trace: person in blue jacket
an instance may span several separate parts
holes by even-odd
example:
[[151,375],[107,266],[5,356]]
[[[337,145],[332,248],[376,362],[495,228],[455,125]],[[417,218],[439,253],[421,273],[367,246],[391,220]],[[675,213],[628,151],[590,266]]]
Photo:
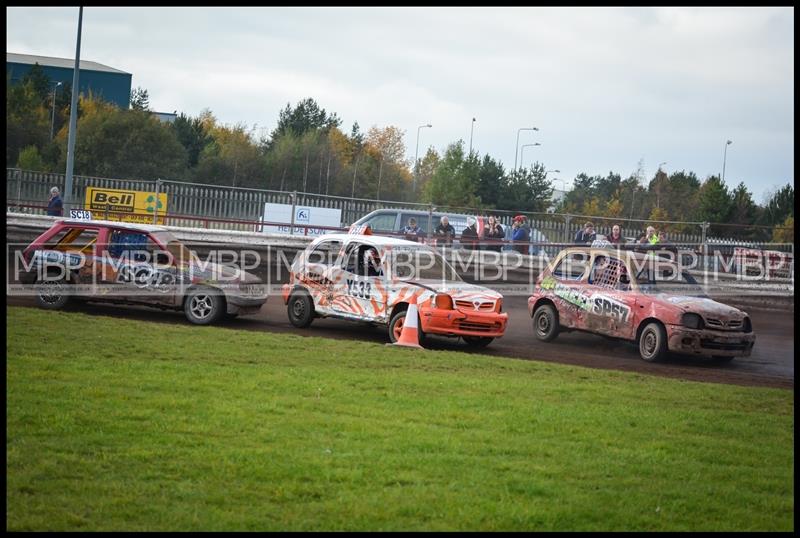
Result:
[[63,212],[63,202],[60,196],[59,188],[53,186],[50,191],[50,197],[48,202],[47,213],[48,216],[62,216]]
[[521,254],[527,254],[530,246],[527,244],[530,240],[529,228],[526,224],[526,218],[522,215],[516,215],[512,222],[512,234],[511,238],[514,243],[521,243],[518,245],[514,244],[514,249]]

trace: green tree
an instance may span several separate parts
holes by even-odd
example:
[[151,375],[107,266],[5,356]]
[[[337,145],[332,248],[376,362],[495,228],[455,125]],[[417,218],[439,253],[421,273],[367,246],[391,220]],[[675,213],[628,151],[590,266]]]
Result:
[[754,238],[755,229],[750,226],[755,223],[757,208],[756,204],[753,202],[751,194],[742,181],[732,192],[731,212],[729,221],[734,224],[742,225],[742,227],[737,227],[730,229],[734,236],[745,239]]
[[17,167],[24,170],[39,171],[47,171],[46,166],[36,146],[31,145],[26,147],[20,152]]
[[340,126],[341,122],[336,113],[328,114],[324,108],[320,108],[313,98],[306,98],[293,107],[288,102],[284,109],[280,111],[278,123],[277,127],[272,131],[271,140],[275,141],[282,135],[289,131],[299,136],[310,130],[327,129]]
[[6,163],[14,163],[18,161],[21,149],[30,146],[41,148],[45,145],[49,138],[50,122],[48,111],[35,87],[34,80],[24,80],[17,84],[12,84],[10,72],[7,72],[6,89]]
[[553,191],[553,185],[545,178],[545,166],[536,161],[530,168],[521,168],[510,173],[507,177],[506,184],[501,201],[500,208],[534,212],[545,212],[550,208]]
[[144,89],[140,87],[131,90],[130,101],[130,108],[134,110],[143,111],[150,111],[149,96],[148,90]]
[[776,225],[784,221],[786,217],[794,215],[794,190],[791,184],[786,185],[771,195],[765,205],[763,216],[764,223],[771,226]]
[[171,125],[177,139],[183,146],[187,153],[189,169],[197,166],[201,152],[208,144],[212,142],[213,138],[205,128],[200,118],[193,118],[181,113]]
[[789,215],[780,225],[774,228],[772,236],[772,242],[777,243],[794,243],[794,232],[793,215]]
[[476,194],[480,200],[482,206],[488,208],[496,208],[502,203],[501,200],[504,196],[504,191],[507,181],[505,172],[502,163],[493,159],[490,155],[486,154],[481,162],[476,189]]
[[[80,97],[82,114],[78,121],[78,134],[75,151],[75,174],[120,178],[132,178],[150,180],[184,178],[186,171],[186,152],[175,136],[174,131],[146,112],[133,110],[124,110],[90,97]],[[62,151],[66,144],[66,136],[63,132],[59,134],[62,147],[61,166],[65,166],[66,151]]]
[[[727,223],[731,212],[731,205],[732,201],[728,189],[718,176],[709,176],[700,187],[697,220],[704,222],[715,223]],[[711,233],[717,235],[725,232],[724,227],[712,226]]]
[[463,139],[449,145],[430,180],[426,185],[422,197],[424,201],[452,207],[474,207],[478,204],[479,200],[475,193],[478,181],[479,165],[478,159],[474,152],[470,159],[465,155]]

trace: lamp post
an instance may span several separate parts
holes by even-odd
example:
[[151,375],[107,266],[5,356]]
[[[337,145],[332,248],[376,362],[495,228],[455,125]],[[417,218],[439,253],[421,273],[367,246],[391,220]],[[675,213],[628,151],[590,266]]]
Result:
[[514,169],[516,172],[517,166],[517,158],[519,150],[519,135],[522,130],[527,130],[538,131],[538,127],[531,127],[527,128],[522,128],[518,129],[517,139],[515,149],[515,162]]
[[722,174],[722,183],[724,183],[725,174],[726,158],[727,149],[728,145],[732,144],[732,140],[727,140],[724,149],[723,171]]
[[476,120],[475,116],[472,118],[471,129],[470,140],[469,153],[471,156],[472,148],[473,134],[474,128],[474,124]]
[[433,126],[430,124],[426,124],[418,127],[418,131],[417,135],[415,157],[415,162],[413,182],[413,193],[416,194],[416,188],[418,168],[418,154],[419,138],[420,130],[423,128],[430,128]]
[[51,129],[50,138],[52,141],[54,134],[53,135],[54,128],[54,122],[55,102],[56,92],[58,87],[62,85],[62,82],[57,82],[54,87],[53,92],[52,108],[51,121]]
[[537,146],[541,146],[541,144],[537,142],[538,143],[530,144],[526,144],[520,147],[520,164],[523,168],[524,166],[524,158],[523,160],[524,155],[524,151],[525,147]]
[[82,18],[83,6],[79,7],[79,14],[75,60],[73,74],[72,92],[70,112],[70,121],[68,135],[66,172],[64,195],[62,198],[62,204],[64,216],[68,216],[70,212],[68,208],[72,192],[73,180],[74,157],[77,117],[77,100],[80,87],[79,84],[80,60],[80,50],[82,23]]

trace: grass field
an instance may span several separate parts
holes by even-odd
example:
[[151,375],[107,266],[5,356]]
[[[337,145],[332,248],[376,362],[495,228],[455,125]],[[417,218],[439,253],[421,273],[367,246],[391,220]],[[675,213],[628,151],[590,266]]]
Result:
[[398,349],[376,344],[195,326],[150,323],[9,306],[7,316],[7,530],[794,530],[793,391],[696,383],[635,374],[457,353]]

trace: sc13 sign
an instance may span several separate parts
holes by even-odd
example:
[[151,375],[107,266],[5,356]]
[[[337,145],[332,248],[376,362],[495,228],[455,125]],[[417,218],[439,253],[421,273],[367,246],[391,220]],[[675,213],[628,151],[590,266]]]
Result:
[[91,211],[86,210],[82,210],[70,209],[70,219],[87,220],[92,220],[92,216]]

